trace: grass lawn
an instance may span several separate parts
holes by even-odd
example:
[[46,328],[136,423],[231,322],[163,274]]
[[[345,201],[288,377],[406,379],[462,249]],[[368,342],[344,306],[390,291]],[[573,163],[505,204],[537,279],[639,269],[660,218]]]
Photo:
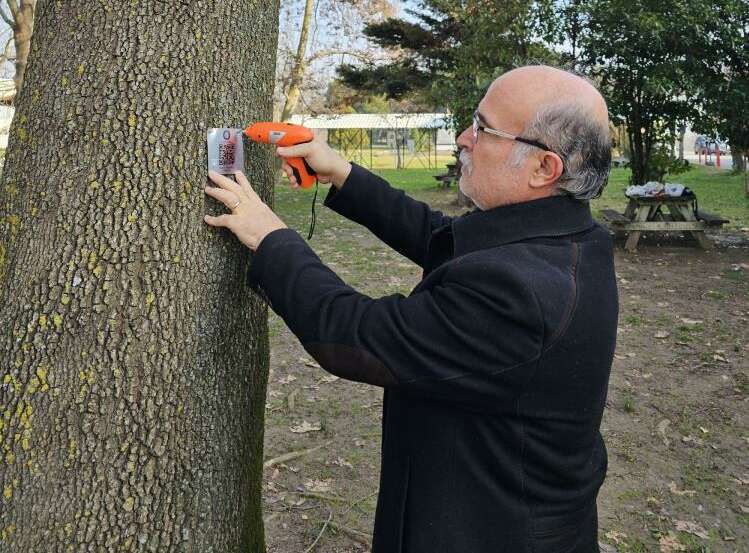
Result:
[[[744,194],[743,176],[709,167],[695,167],[690,171],[665,181],[682,183],[692,189],[698,198],[700,209],[723,217],[732,221],[722,228],[734,229],[749,228],[749,199]],[[439,188],[433,176],[445,173],[445,169],[378,169],[374,171],[394,186],[403,190],[428,203],[444,203],[445,198],[455,195],[455,188],[446,190]],[[623,195],[629,180],[629,169],[616,168],[611,171],[611,176],[602,196],[592,202],[593,213],[597,218],[601,209],[615,209],[623,212],[627,204],[627,198]],[[312,190],[298,191],[289,191],[285,185],[277,188],[277,201],[280,208],[289,203],[309,206]],[[320,187],[320,194],[323,198],[328,187]],[[295,213],[295,209],[287,209],[283,211]]]
[[[667,182],[676,182],[684,184],[692,189],[698,197],[700,209],[719,215],[730,220],[728,228],[736,229],[749,227],[749,200],[743,193],[743,176],[707,167],[695,167],[690,171],[672,178],[666,178]],[[445,191],[439,190],[433,176],[445,172],[437,169],[380,169],[375,171],[394,186],[417,194],[431,191],[435,193],[454,194],[454,189]],[[596,216],[601,209],[608,208],[623,211],[627,202],[624,193],[630,174],[628,169],[618,168],[612,170],[609,183],[601,197],[591,203]]]

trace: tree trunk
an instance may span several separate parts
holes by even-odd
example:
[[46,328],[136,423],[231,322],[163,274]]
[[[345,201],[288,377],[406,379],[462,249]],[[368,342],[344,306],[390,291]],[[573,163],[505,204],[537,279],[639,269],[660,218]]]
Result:
[[744,153],[740,151],[731,150],[732,161],[733,171],[738,173],[743,172],[747,170]]
[[[206,195],[206,127],[243,125],[270,117],[277,35],[278,1],[251,3],[240,0],[99,3],[86,0],[39,0],[31,55],[12,128],[0,190],[0,489],[0,551],[14,553],[33,551],[135,551],[264,552],[260,496],[264,407],[268,362],[267,309],[245,286],[248,251],[226,231],[212,229],[202,222],[202,214],[227,211]],[[270,149],[248,147],[250,177],[263,198],[272,196]]]
[[301,93],[300,89],[307,65],[306,56],[306,49],[313,10],[314,4],[314,0],[306,0],[306,4],[301,27],[297,52],[295,57],[290,81],[286,96],[286,100],[281,115],[281,121],[285,121],[292,115],[300,97]]
[[16,95],[21,90],[26,70],[30,50],[34,24],[34,13],[36,4],[36,0],[21,0],[17,10],[14,14],[13,36],[15,49],[15,69],[14,82],[16,90]]

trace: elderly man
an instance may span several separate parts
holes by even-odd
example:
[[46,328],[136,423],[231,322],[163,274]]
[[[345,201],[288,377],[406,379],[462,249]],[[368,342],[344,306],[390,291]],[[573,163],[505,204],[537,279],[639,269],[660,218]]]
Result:
[[339,157],[321,141],[278,150],[279,156],[302,156],[331,187],[325,205],[368,228],[391,247],[423,267],[423,279],[407,298],[399,295],[373,299],[353,290],[326,267],[297,233],[289,229],[258,199],[242,173],[237,183],[215,174],[210,177],[219,186],[205,191],[232,209],[232,214],[205,218],[208,224],[227,227],[255,253],[249,278],[322,367],[336,376],[384,387],[381,481],[374,530],[373,553],[577,553],[598,551],[596,496],[606,474],[606,451],[599,431],[615,343],[618,306],[610,237],[591,217],[588,200],[599,195],[607,180],[610,158],[607,108],[600,94],[586,80],[550,67],[523,67],[503,75],[492,84],[476,110],[473,125],[458,137],[463,164],[460,187],[478,208],[462,217],[450,218],[390,187],[385,181]]

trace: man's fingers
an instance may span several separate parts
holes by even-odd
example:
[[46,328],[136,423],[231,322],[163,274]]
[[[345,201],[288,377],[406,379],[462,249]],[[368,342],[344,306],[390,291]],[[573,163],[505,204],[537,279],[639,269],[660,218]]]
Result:
[[229,178],[214,171],[209,171],[209,176],[210,180],[220,187],[227,190],[234,192],[235,194],[241,191],[241,186]]
[[290,165],[285,161],[283,161],[282,166],[282,170],[285,172],[292,187],[293,188],[298,188],[298,184],[294,176],[293,171]]
[[204,221],[211,226],[218,227],[224,227],[228,228],[230,223],[231,215],[226,214],[218,216],[204,215]]
[[236,171],[234,174],[236,178],[242,189],[248,197],[252,199],[259,198],[254,190],[245,174],[241,171]]
[[278,147],[276,150],[278,155],[285,158],[292,157],[306,157],[312,153],[313,146],[313,142],[309,142],[286,147]]
[[240,198],[238,197],[236,193],[220,188],[214,187],[205,187],[205,193],[223,203],[227,208],[231,209],[237,202]]

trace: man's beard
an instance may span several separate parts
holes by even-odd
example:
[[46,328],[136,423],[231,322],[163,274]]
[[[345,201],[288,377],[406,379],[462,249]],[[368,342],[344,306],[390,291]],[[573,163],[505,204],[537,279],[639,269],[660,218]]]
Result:
[[473,171],[472,159],[471,155],[467,151],[463,149],[460,153],[459,159],[461,164],[461,171],[465,172],[466,176],[470,176]]

